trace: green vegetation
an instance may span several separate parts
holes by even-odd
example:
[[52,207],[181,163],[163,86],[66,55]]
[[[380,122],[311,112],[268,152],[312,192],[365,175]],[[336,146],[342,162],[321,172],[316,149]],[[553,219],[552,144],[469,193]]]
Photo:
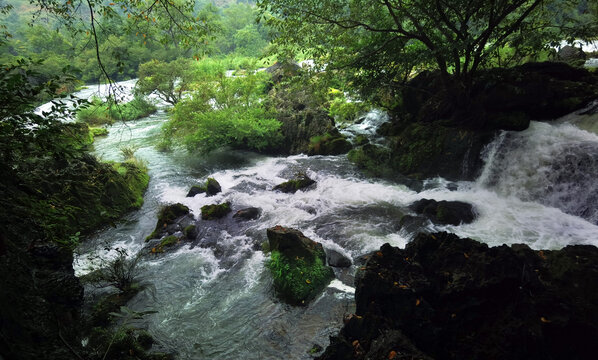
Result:
[[219,219],[225,216],[232,211],[230,203],[226,202],[221,204],[216,204],[206,205],[201,207],[201,218],[204,220],[214,220]]
[[329,104],[329,115],[338,123],[351,123],[356,120],[358,116],[366,113],[371,109],[371,105],[362,101],[357,101],[350,99],[341,91],[337,89],[331,88],[328,93],[330,99]]
[[352,146],[350,142],[342,135],[337,131],[332,135],[329,131],[323,135],[310,138],[310,142],[308,150],[308,155],[335,155],[344,154],[351,150]]
[[[144,192],[149,180],[145,166],[134,160],[118,163],[101,163],[86,153],[87,148],[94,139],[86,124],[60,122],[62,116],[69,116],[70,110],[64,105],[56,104],[54,111],[41,116],[34,113],[33,109],[40,96],[53,92],[59,83],[51,81],[42,85],[33,85],[29,79],[36,74],[29,69],[30,63],[24,61],[7,67],[3,66],[0,81],[0,94],[3,105],[0,109],[0,184],[8,196],[2,197],[2,216],[10,234],[18,234],[15,239],[31,235],[54,241],[68,247],[76,246],[80,234],[86,234],[102,225],[116,221],[127,211],[141,206]],[[29,222],[23,219],[32,219],[33,223]]]
[[285,300],[292,304],[297,305],[305,304],[315,297],[321,290],[325,288],[334,277],[333,270],[322,262],[322,253],[314,257],[313,261],[308,261],[303,258],[290,259],[276,250],[271,252],[271,258],[268,265],[273,277],[275,289],[281,296]]
[[137,97],[126,103],[115,103],[111,101],[104,102],[98,98],[93,98],[89,106],[81,108],[77,112],[77,119],[92,125],[100,125],[111,124],[118,120],[119,121],[135,120],[149,115],[157,111],[156,106],[141,97]]
[[99,137],[107,136],[108,134],[108,129],[101,127],[90,127],[89,130],[91,134],[94,138]]
[[275,41],[280,51],[290,56],[300,52],[309,54],[320,64],[327,64],[327,72],[334,74],[337,69],[364,94],[375,95],[383,89],[391,93],[415,74],[428,69],[439,70],[446,86],[451,75],[461,78],[466,86],[468,76],[483,68],[496,64],[498,55],[506,48],[514,49],[518,61],[537,54],[563,39],[591,39],[596,37],[598,7],[595,2],[552,0],[539,0],[459,1],[449,0],[431,1],[427,0],[405,1],[388,0],[376,2],[357,0],[336,0],[312,1],[290,0],[259,0],[258,4],[269,24],[275,28],[278,36]]
[[275,118],[271,111],[264,106],[263,101],[266,96],[266,88],[269,77],[267,73],[262,72],[250,73],[242,77],[227,77],[220,71],[213,73],[200,73],[199,77],[194,80],[193,86],[195,90],[191,92],[189,97],[182,100],[174,108],[172,117],[163,129],[163,145],[167,147],[173,145],[173,141],[178,139],[190,150],[206,153],[227,146],[236,149],[244,149],[262,151],[275,148],[280,144],[281,138],[279,131],[281,124]]

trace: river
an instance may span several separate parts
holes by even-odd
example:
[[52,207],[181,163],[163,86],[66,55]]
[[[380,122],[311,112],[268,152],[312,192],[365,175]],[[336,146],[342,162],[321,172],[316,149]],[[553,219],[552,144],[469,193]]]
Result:
[[[309,351],[315,343],[325,348],[329,336],[336,334],[342,325],[342,317],[355,309],[352,282],[356,267],[336,272],[338,277],[323,294],[306,307],[291,307],[275,300],[269,272],[265,266],[267,258],[258,248],[266,238],[266,228],[279,224],[299,229],[310,238],[357,261],[360,256],[377,249],[386,242],[403,248],[415,235],[399,229],[399,220],[413,201],[423,198],[466,201],[474,205],[479,218],[471,224],[456,226],[426,226],[428,231],[448,231],[493,245],[524,243],[536,249],[558,249],[570,244],[598,244],[597,209],[598,137],[587,125],[586,115],[572,115],[550,124],[533,122],[528,130],[518,133],[503,132],[487,149],[484,155],[486,164],[478,181],[453,183],[438,178],[425,181],[423,191],[415,192],[402,185],[363,176],[344,156],[308,156],[270,157],[252,153],[224,150],[205,156],[179,151],[164,153],[156,150],[161,125],[168,119],[163,108],[153,115],[133,122],[118,123],[110,127],[108,137],[96,139],[94,154],[104,160],[120,160],[120,146],[131,146],[137,149],[136,156],[147,163],[151,178],[143,206],[114,227],[105,229],[92,236],[78,249],[74,265],[77,274],[87,273],[96,255],[107,256],[105,246],[125,248],[131,256],[143,248],[145,238],[154,228],[158,210],[162,205],[179,202],[188,206],[197,219],[202,205],[230,201],[234,210],[252,206],[263,209],[260,219],[241,224],[230,218],[211,225],[206,222],[206,235],[216,239],[215,245],[206,248],[185,246],[171,253],[143,261],[140,279],[149,286],[127,305],[134,310],[157,310],[136,324],[145,328],[168,350],[176,353],[178,359],[310,359]],[[287,180],[299,171],[306,173],[318,183],[313,190],[288,195],[271,191],[273,186]],[[190,186],[203,181],[209,176],[218,180],[224,191],[213,197],[185,197]],[[369,114],[365,121],[348,130],[375,138],[374,128],[384,120],[384,113],[377,111]]]

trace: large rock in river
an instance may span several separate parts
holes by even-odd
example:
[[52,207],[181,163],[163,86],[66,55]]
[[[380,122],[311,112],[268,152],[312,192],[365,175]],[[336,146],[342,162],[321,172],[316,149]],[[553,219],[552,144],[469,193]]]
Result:
[[598,256],[598,247],[582,245],[568,246],[558,251],[535,251],[524,245],[491,247],[470,239],[461,239],[451,233],[419,234],[404,250],[384,244],[377,253],[372,254],[356,276],[356,313],[348,318],[338,337],[334,337],[321,359],[526,359],[594,359],[596,355],[594,344],[598,336]]
[[445,225],[457,225],[470,223],[474,221],[476,216],[472,205],[464,202],[456,201],[437,201],[430,199],[421,199],[410,205],[409,208],[418,214],[423,215],[433,222],[433,223]]
[[326,255],[321,244],[306,237],[298,230],[280,226],[267,229],[267,235],[271,252],[271,259],[268,265],[273,277],[275,290],[281,299],[292,305],[304,305],[320,293],[334,277],[333,269],[326,265]]

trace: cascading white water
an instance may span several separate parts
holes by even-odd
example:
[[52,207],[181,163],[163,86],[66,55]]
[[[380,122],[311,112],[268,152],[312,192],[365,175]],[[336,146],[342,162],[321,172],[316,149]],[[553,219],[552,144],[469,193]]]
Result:
[[[145,260],[141,279],[152,286],[134,298],[128,306],[135,310],[156,310],[140,323],[168,350],[174,351],[180,359],[225,359],[236,358],[259,359],[310,359],[308,352],[313,344],[326,345],[329,337],[340,329],[343,314],[353,311],[352,276],[357,266],[336,273],[341,281],[334,281],[321,296],[306,308],[293,308],[280,303],[273,296],[270,273],[265,266],[268,257],[257,249],[266,238],[266,228],[277,224],[298,228],[311,238],[356,260],[360,256],[378,248],[385,242],[404,247],[414,235],[399,229],[400,219],[412,202],[424,198],[465,201],[474,205],[479,217],[472,224],[456,226],[436,226],[428,224],[424,230],[446,230],[493,245],[525,243],[535,248],[560,248],[569,244],[586,243],[598,245],[598,226],[574,214],[575,197],[584,204],[584,191],[596,188],[591,179],[595,178],[598,137],[568,124],[533,123],[529,130],[519,133],[504,133],[487,148],[485,170],[477,182],[460,182],[454,190],[444,179],[428,179],[424,191],[418,193],[403,186],[365,177],[343,156],[315,156],[267,157],[249,153],[228,151],[202,156],[182,152],[160,153],[154,147],[167,114],[161,112],[138,121],[111,126],[109,137],[96,140],[95,153],[105,160],[120,160],[119,146],[132,146],[138,149],[136,155],[147,162],[151,178],[143,207],[116,226],[96,234],[82,245],[74,264],[78,274],[86,273],[94,252],[103,255],[105,245],[123,247],[133,254],[144,248],[144,239],[154,228],[158,209],[164,204],[179,202],[188,205],[197,219],[202,205],[230,201],[234,210],[249,207],[262,208],[262,218],[242,224],[230,218],[219,222],[199,222],[215,241],[213,247],[184,246],[175,251]],[[317,181],[316,188],[291,194],[272,192],[273,186],[290,178],[300,170]],[[213,197],[185,197],[189,187],[209,176],[216,177],[224,191]],[[362,134],[375,138],[376,128],[386,120],[382,112],[371,112],[364,121],[351,129],[353,135]]]
[[522,132],[504,134],[492,145],[497,148],[484,170],[484,175],[479,179],[478,184],[492,189],[503,196],[513,196],[521,200],[537,202],[560,209],[566,213],[579,216],[595,224],[598,223],[598,155],[598,136],[580,129],[568,123],[552,125],[546,123],[532,122],[529,129]]

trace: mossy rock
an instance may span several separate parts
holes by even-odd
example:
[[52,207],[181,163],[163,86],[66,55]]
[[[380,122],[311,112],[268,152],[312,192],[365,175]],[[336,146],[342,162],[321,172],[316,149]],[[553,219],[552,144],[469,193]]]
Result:
[[197,235],[197,229],[195,225],[189,225],[183,229],[183,233],[187,239],[194,239]]
[[194,197],[194,196],[202,193],[206,193],[207,190],[205,186],[203,185],[193,185],[188,192],[186,196],[187,197]]
[[158,216],[158,220],[155,228],[153,232],[146,238],[146,242],[154,238],[158,238],[163,228],[170,224],[174,223],[175,220],[180,217],[189,214],[190,211],[188,207],[182,204],[178,203],[177,204],[169,205],[161,209]]
[[277,226],[267,230],[271,253],[268,266],[273,277],[274,287],[279,297],[284,301],[292,305],[305,305],[322,291],[334,277],[334,272],[325,262],[326,256],[322,245],[306,237],[298,230]]
[[351,150],[352,146],[350,142],[342,135],[337,131],[333,133],[329,132],[323,135],[314,137],[311,138],[308,150],[308,155],[337,155],[344,154]]
[[295,193],[296,191],[304,189],[316,183],[316,182],[304,174],[299,174],[296,178],[280,184],[276,185],[273,189],[275,191],[280,191],[286,193]]
[[193,185],[189,191],[186,196],[189,197],[193,197],[198,194],[204,193],[208,196],[213,196],[222,191],[221,186],[218,181],[213,178],[208,178],[204,185]]
[[201,208],[201,216],[203,220],[212,220],[219,219],[225,216],[232,211],[230,203],[226,202],[221,204],[216,204],[206,205]]
[[221,186],[215,179],[211,177],[207,179],[206,184],[206,195],[209,196],[213,196],[222,191]]

